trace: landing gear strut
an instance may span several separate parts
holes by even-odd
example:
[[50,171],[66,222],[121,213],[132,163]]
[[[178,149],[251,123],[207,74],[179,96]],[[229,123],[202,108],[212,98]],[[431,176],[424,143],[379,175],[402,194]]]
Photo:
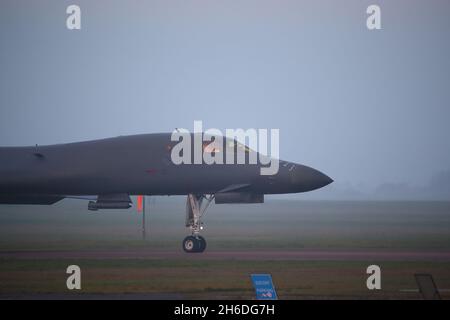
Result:
[[[183,241],[183,250],[188,253],[196,253],[203,252],[206,248],[206,241],[199,233],[203,228],[203,224],[201,221],[201,219],[211,202],[214,198],[214,195],[207,196],[205,195],[200,195],[188,194],[186,208],[186,227],[189,227],[191,232],[191,236],[186,237]],[[202,207],[203,200],[207,203]]]

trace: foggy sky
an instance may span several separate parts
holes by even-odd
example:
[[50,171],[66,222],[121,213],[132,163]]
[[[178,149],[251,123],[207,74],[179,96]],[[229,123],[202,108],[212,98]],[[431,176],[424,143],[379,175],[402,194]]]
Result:
[[[450,169],[450,44],[450,1],[301,1],[259,0],[101,1],[33,1],[1,0],[0,8],[0,146],[62,143],[131,134],[172,131],[176,126],[193,130],[193,120],[203,120],[205,128],[280,128],[280,157],[311,166],[331,176],[338,183],[374,187],[388,183],[425,185],[436,173]],[[66,7],[71,4],[79,4],[82,11],[82,28],[79,32],[66,30]],[[382,12],[382,30],[370,31],[365,27],[367,5],[380,4]]]

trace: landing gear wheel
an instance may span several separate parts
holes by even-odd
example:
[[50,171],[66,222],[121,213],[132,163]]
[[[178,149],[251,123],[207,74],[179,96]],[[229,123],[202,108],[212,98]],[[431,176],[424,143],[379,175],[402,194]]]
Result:
[[188,253],[198,253],[203,252],[206,248],[206,240],[201,236],[196,236],[198,237],[192,236],[187,236],[183,241],[183,250]]
[[192,236],[187,236],[183,241],[183,250],[188,253],[189,253],[197,252],[198,246],[199,248],[198,242],[199,242],[196,238]]
[[199,247],[199,251],[197,252],[201,252],[205,251],[207,244],[205,238],[199,235],[198,237]]

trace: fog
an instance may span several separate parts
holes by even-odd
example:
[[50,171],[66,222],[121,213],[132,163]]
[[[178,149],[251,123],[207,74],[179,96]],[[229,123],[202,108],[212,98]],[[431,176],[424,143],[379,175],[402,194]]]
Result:
[[[1,0],[0,8],[0,146],[62,143],[133,134],[172,131],[175,127],[193,130],[193,120],[202,120],[205,128],[280,128],[280,158],[309,165],[322,171],[334,179],[334,184],[317,192],[295,197],[330,198],[450,198],[450,87],[450,1],[313,1],[247,0],[207,1],[191,0],[169,1],[32,1]],[[366,8],[375,2],[381,7],[382,30],[369,31],[366,27]],[[66,29],[66,7],[74,3],[82,7],[81,30]]]

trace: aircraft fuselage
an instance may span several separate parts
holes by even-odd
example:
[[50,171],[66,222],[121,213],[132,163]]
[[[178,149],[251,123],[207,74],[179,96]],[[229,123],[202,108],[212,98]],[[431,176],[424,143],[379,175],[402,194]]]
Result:
[[278,173],[272,176],[260,175],[260,164],[186,164],[176,165],[171,162],[170,150],[174,143],[169,133],[119,137],[85,142],[33,147],[0,147],[0,195],[89,195],[112,194],[147,195],[185,195],[190,193],[201,194],[213,194],[231,185],[248,185],[246,190],[253,193],[270,194],[304,192],[319,188],[332,182],[330,178],[316,170],[302,165],[281,161]]

